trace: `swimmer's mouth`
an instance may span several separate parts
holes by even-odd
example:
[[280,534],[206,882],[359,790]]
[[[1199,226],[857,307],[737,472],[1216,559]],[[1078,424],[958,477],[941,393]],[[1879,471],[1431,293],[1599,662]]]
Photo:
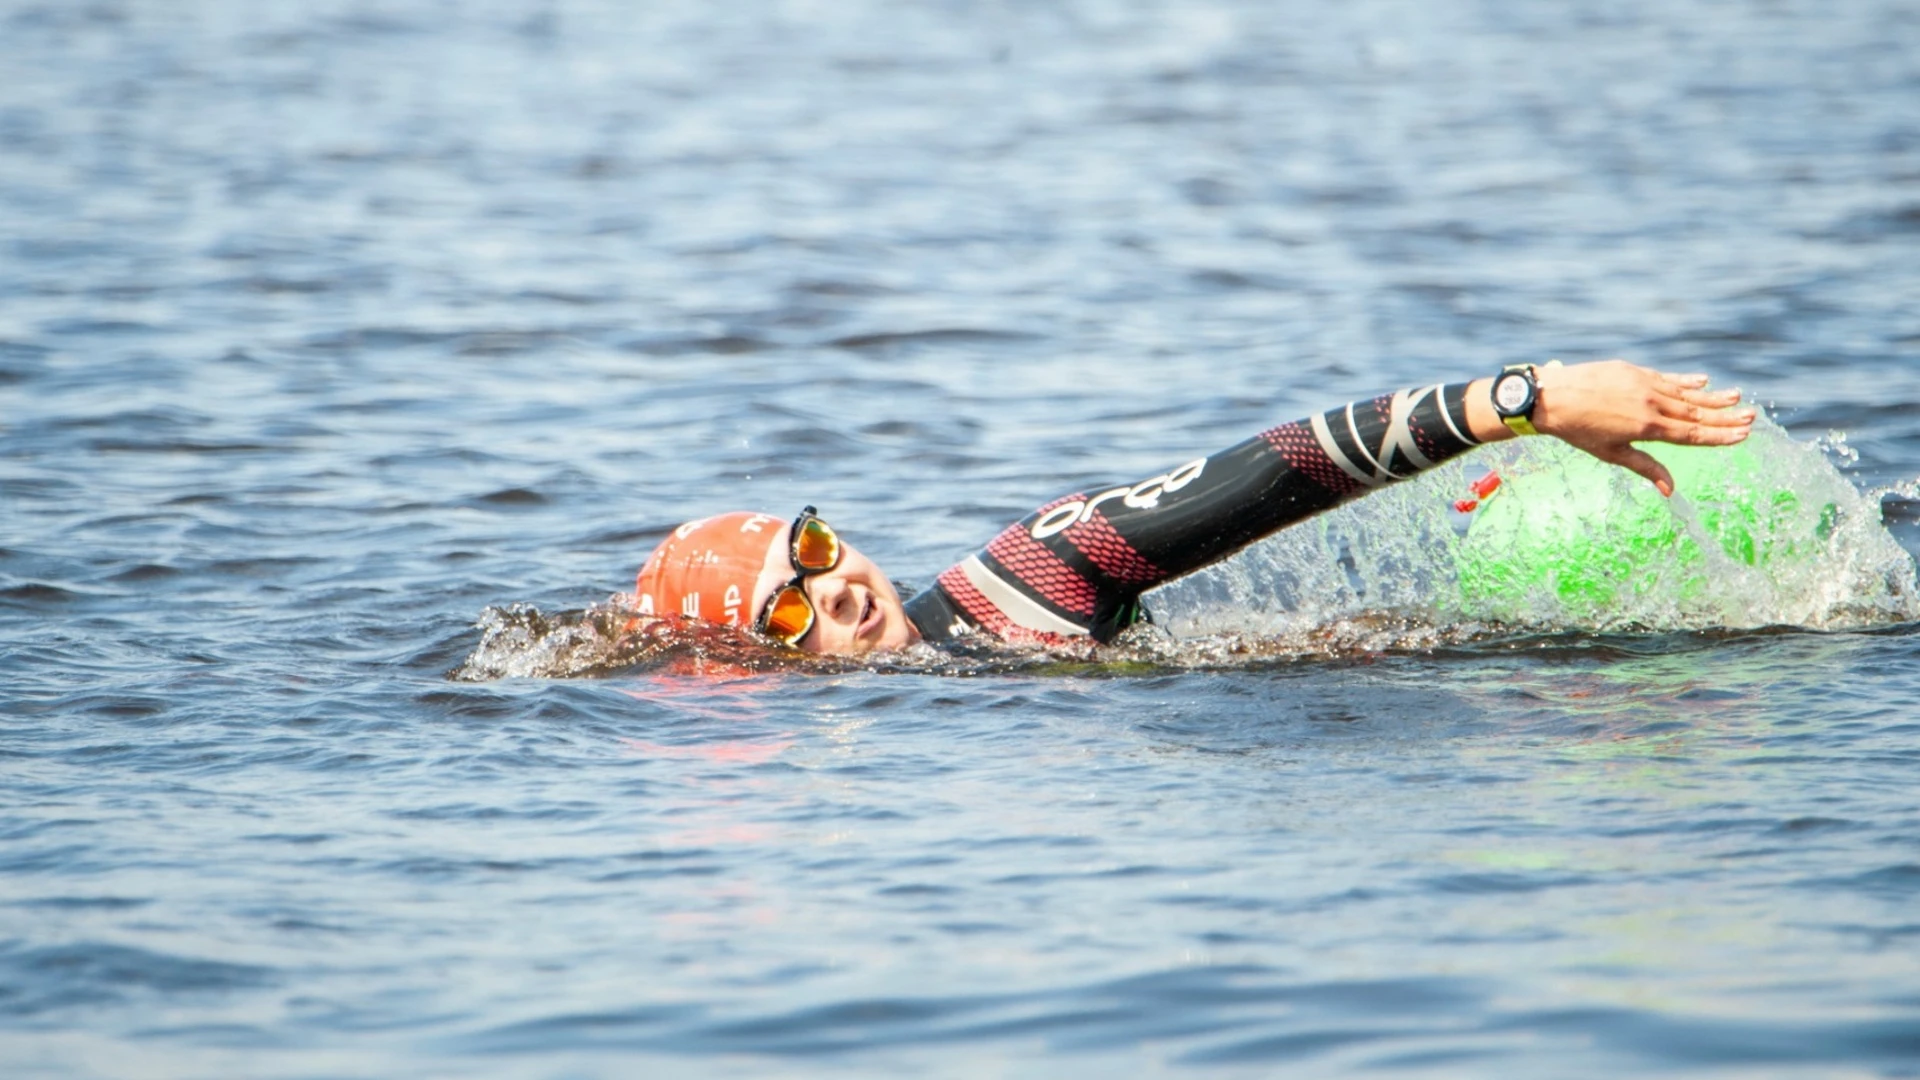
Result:
[[879,621],[877,605],[873,596],[870,592],[864,602],[860,620],[856,633],[857,637],[865,637],[873,629],[878,626]]

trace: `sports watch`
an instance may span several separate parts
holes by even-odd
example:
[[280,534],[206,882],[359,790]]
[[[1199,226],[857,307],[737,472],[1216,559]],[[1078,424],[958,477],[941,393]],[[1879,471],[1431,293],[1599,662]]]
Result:
[[[1530,364],[1507,365],[1494,380],[1491,389],[1491,399],[1497,414],[1510,429],[1520,436],[1532,436],[1541,434],[1532,422],[1532,414],[1538,402],[1538,386],[1535,367]],[[1558,366],[1558,361],[1552,361],[1547,366]]]

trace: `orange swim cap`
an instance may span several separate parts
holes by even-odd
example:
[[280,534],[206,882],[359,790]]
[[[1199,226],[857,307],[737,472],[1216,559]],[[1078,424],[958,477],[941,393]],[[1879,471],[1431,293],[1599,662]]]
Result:
[[675,529],[652,553],[635,579],[638,610],[641,614],[671,615],[675,613],[741,628],[751,623],[753,593],[770,547],[786,529],[786,521],[765,513],[733,512],[688,522]]

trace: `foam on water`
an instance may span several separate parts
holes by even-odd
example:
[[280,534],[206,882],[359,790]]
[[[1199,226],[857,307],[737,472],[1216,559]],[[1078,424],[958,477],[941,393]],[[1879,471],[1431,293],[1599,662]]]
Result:
[[744,633],[727,627],[691,622],[671,622],[640,617],[624,596],[588,608],[546,614],[529,604],[486,608],[477,624],[482,640],[448,677],[453,680],[475,682],[518,677],[562,678],[599,676],[638,670],[660,670],[689,675],[730,675],[782,669],[815,659],[787,651],[769,649]]

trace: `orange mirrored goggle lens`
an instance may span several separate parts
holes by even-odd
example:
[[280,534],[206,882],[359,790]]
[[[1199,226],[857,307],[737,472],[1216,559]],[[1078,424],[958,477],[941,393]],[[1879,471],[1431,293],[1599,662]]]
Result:
[[822,572],[836,567],[841,555],[841,543],[833,530],[817,518],[807,516],[797,525],[792,540],[792,560],[798,570],[812,572]]
[[789,645],[797,645],[813,627],[815,612],[802,586],[790,584],[779,589],[769,600],[762,620],[764,633]]

